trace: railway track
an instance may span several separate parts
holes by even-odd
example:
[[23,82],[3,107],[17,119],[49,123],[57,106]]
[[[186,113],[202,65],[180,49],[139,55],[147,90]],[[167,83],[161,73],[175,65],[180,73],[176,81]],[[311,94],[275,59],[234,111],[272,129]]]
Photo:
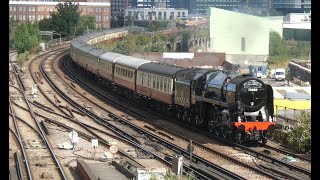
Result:
[[[128,139],[128,141],[132,141],[135,142],[137,141],[123,132],[119,131],[120,130],[103,119],[99,117],[90,111],[84,108],[80,105],[76,103],[70,98],[66,95],[59,89],[58,89],[54,83],[53,84],[48,76],[45,72],[44,69],[45,69],[43,63],[41,66],[42,69],[40,70],[43,75],[50,84],[56,91],[60,93],[58,94],[71,104],[75,107],[80,111],[93,119],[102,123],[110,129],[112,130],[120,136],[124,138],[124,139]],[[197,176],[198,177],[208,179],[208,177],[204,176],[203,173],[196,173],[198,172],[194,169],[191,169],[186,167],[186,170],[190,172],[193,171]],[[236,179],[239,179],[240,177],[236,175],[231,173],[225,172],[224,168],[223,170],[224,174],[226,174],[222,176],[226,176],[232,177]],[[220,175],[215,175],[212,172],[207,175],[210,175],[209,178],[222,177],[221,173],[217,173]],[[164,161],[163,157],[162,160],[163,161]]]
[[[253,155],[253,156],[258,158],[263,159],[266,161],[271,162],[271,163],[279,165],[280,164],[281,166],[285,166],[289,169],[294,169],[296,171],[301,172],[305,174],[306,174],[306,176],[310,176],[311,174],[311,172],[302,168],[301,168],[294,166],[287,164],[289,163],[284,163],[281,161],[268,156],[263,154],[259,152],[256,152],[248,148],[242,146],[242,148],[240,145],[240,148],[245,150],[245,152],[246,152]],[[285,153],[284,151],[278,150],[278,152],[282,152]],[[288,173],[285,174],[288,176],[290,176],[290,174]],[[231,144],[229,145],[235,146],[235,144]],[[295,175],[298,173],[290,172],[293,173]],[[86,86],[83,84],[82,82],[82,86]],[[101,97],[103,95],[97,95]],[[226,140],[221,140],[220,138],[220,141],[224,141]],[[74,78],[75,78],[75,76],[71,77]],[[104,98],[105,101],[107,99],[105,98]],[[144,114],[143,117],[145,117]],[[95,90],[90,90],[93,91]],[[101,98],[103,99],[103,97]],[[172,133],[171,131],[170,133]],[[305,176],[303,177],[305,178]],[[88,90],[88,87],[87,88]],[[239,146],[238,147],[239,149]]]
[[[35,140],[40,143],[43,142],[45,146],[40,145],[40,149],[35,148],[35,149],[30,148],[25,151],[22,147],[23,159],[26,163],[26,170],[28,179],[32,179],[37,175],[42,178],[46,173],[42,171],[41,165],[38,167],[33,165],[30,169],[28,162],[28,158],[30,163],[30,159],[37,164],[42,163],[43,159],[39,159],[36,155],[34,160],[31,158],[31,154],[36,154],[40,155],[47,154],[46,156],[52,159],[53,163],[56,167],[50,168],[50,174],[55,176],[56,178],[61,177],[58,179],[67,179],[53,150],[49,142],[39,124],[38,120],[33,111],[25,93],[26,89],[21,78],[18,70],[16,66],[12,65],[14,73],[15,73],[16,77],[22,97],[21,97],[24,101],[28,108],[28,112],[32,118],[30,118],[34,121],[29,122],[29,127],[33,127],[32,129],[36,131],[36,135],[33,133],[29,132],[24,128],[20,127],[15,119],[16,113],[13,109],[11,105],[11,99],[9,95],[9,105],[12,117],[14,121],[15,127],[17,134],[15,135],[18,140],[21,147],[26,146],[22,142],[33,139],[33,143]],[[34,123],[31,126],[30,123]],[[35,130],[37,127],[38,131]]]
[[[244,166],[247,168],[249,168],[255,171],[257,171],[263,174],[264,173],[270,176],[270,173],[266,173],[261,171],[252,165],[251,166],[244,163],[240,161],[222,154],[217,151],[213,150],[203,146],[198,143],[201,150],[202,151],[211,152],[209,153],[214,154],[214,157],[218,157],[227,159],[227,160],[237,164],[240,165]],[[119,106],[119,103],[112,102],[110,99],[108,99],[102,95],[100,94],[96,94],[94,91],[95,90],[91,90],[92,93],[95,93],[95,95],[97,95],[105,101],[108,101],[108,103],[112,103],[114,105]],[[187,158],[189,156],[189,152],[183,151],[179,153],[181,153],[186,155]],[[129,110],[128,108],[124,107],[122,107],[122,110],[126,109],[126,111],[131,111],[129,112],[133,113],[133,110]],[[129,123],[125,120],[121,118],[122,119],[121,122],[127,124]],[[182,139],[187,142],[189,142],[189,139],[179,137]],[[115,116],[113,117],[119,121],[121,119]],[[82,83],[82,85],[83,87],[84,85],[88,90],[88,86],[85,86],[85,85],[85,83]],[[71,78],[75,78],[76,77],[69,74]],[[137,115],[137,113],[136,112],[134,116],[140,116],[141,118],[141,115]],[[276,178],[276,177],[271,175],[272,178]],[[80,81],[76,81],[79,83],[81,83],[82,82]],[[143,116],[144,119],[147,117]],[[199,160],[196,158],[195,158],[195,159]],[[62,64],[61,66],[63,66]],[[119,108],[121,108],[120,106]],[[89,89],[90,91],[90,88]]]

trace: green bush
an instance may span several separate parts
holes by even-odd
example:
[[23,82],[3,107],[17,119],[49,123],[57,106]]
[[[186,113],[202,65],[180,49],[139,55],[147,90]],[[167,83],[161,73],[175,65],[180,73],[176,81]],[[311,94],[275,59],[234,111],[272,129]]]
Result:
[[290,60],[295,59],[307,59],[309,56],[311,52],[311,43],[307,41],[302,41],[284,40],[277,32],[273,31],[271,32],[270,33],[269,54],[268,65],[272,68],[286,68]]
[[308,152],[311,148],[311,113],[307,112],[303,112],[295,118],[298,120],[296,126],[291,129],[287,129],[287,130],[283,129],[277,130],[274,134],[274,139],[278,142],[279,142],[283,145],[288,146],[302,153],[304,153]]
[[30,56],[29,51],[26,51],[17,55],[17,62],[20,67],[21,67],[24,62],[28,60],[29,60]]

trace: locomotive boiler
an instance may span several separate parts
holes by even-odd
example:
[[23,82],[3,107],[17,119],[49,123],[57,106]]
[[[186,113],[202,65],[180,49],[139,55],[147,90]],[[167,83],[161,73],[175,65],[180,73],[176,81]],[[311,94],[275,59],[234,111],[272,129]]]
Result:
[[193,71],[186,71],[181,73],[177,76],[176,85],[175,104],[177,109],[177,118],[192,124],[201,128],[207,128],[209,132],[223,137],[236,140],[238,142],[249,141],[251,140],[256,141],[260,140],[266,144],[269,134],[276,128],[273,115],[273,94],[272,87],[264,83],[260,80],[249,75],[238,75],[223,71],[215,70],[195,70]]

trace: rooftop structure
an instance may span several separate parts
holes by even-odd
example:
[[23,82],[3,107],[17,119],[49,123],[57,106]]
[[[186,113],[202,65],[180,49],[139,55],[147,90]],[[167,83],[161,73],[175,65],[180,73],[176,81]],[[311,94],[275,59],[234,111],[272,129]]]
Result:
[[188,17],[188,10],[183,9],[163,8],[154,8],[148,9],[136,8],[132,8],[130,9],[126,9],[125,12],[125,16],[133,17],[134,19],[141,20],[175,20],[173,19]]
[[[56,11],[55,5],[62,3],[65,1],[47,0],[43,0],[33,1],[29,0],[25,1],[21,1],[15,0],[17,1],[9,0],[9,16],[22,22],[33,21],[39,21],[45,18],[50,18],[50,12]],[[111,18],[110,17],[111,13],[110,8],[110,0],[102,0],[99,2],[92,2],[92,0],[80,0],[76,1],[72,1],[79,5],[79,7],[82,11],[82,15],[90,15],[95,17],[96,21],[96,28],[100,28],[109,29],[110,27],[110,22]]]

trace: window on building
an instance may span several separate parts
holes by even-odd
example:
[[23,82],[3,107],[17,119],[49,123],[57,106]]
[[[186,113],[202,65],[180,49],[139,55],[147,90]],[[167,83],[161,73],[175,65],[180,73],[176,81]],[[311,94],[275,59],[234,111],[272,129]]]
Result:
[[241,51],[246,51],[246,46],[245,37],[242,37],[241,40]]
[[173,20],[174,18],[174,12],[170,12],[170,19]]
[[12,11],[12,7],[10,5],[9,7],[9,11]]

